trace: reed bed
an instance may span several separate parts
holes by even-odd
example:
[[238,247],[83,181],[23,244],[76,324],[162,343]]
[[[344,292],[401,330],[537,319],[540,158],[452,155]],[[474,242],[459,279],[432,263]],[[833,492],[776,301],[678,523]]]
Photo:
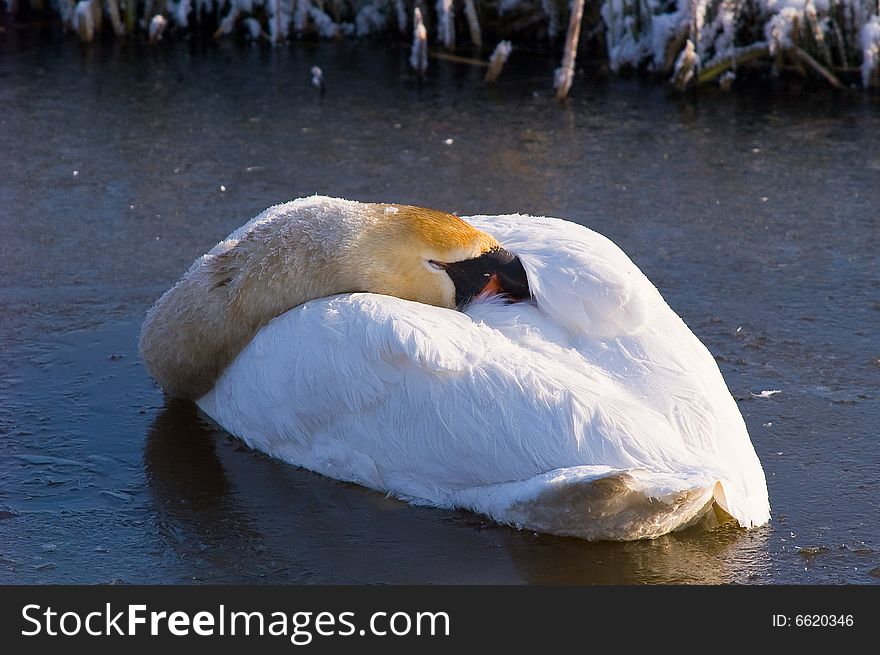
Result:
[[552,82],[558,98],[566,98],[575,78],[575,61],[601,64],[615,73],[632,69],[654,75],[684,91],[712,83],[729,90],[745,72],[800,76],[834,88],[880,89],[880,0],[595,0],[408,0],[3,0],[4,23],[49,14],[58,15],[66,29],[88,43],[100,38],[143,38],[153,43],[191,33],[208,34],[217,39],[236,38],[281,43],[293,39],[389,38],[412,45],[411,65],[420,77],[429,76],[429,55],[490,67],[486,80],[495,83],[511,53],[519,46],[544,43],[557,52],[561,62]]

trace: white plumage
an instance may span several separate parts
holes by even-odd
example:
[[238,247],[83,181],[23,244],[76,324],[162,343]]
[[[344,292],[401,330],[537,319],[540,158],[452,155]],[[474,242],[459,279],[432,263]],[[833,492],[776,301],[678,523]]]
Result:
[[766,481],[744,423],[712,356],[623,252],[608,239],[579,225],[557,219],[511,215],[468,217],[470,224],[493,235],[504,247],[518,255],[526,269],[535,301],[511,304],[496,299],[478,300],[461,312],[376,294],[354,293],[313,300],[278,316],[258,332],[209,392],[196,402],[219,425],[268,455],[337,479],[357,483],[419,504],[470,509],[504,523],[550,533],[593,539],[631,539],[654,537],[693,524],[711,509],[713,500],[745,528],[760,525],[770,519]]

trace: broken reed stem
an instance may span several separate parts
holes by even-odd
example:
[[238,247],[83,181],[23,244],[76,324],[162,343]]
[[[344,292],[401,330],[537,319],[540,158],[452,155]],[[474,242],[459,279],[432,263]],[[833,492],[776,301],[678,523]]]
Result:
[[719,60],[715,63],[711,63],[704,69],[700,71],[697,79],[698,83],[703,83],[711,81],[727,70],[738,66],[752,60],[762,58],[769,55],[769,49],[766,44],[758,48],[750,46],[745,48],[737,49],[733,55]]
[[556,99],[561,100],[567,97],[573,81],[574,69],[585,0],[574,0],[571,12],[562,64],[555,74],[554,85],[556,89]]
[[149,24],[148,33],[149,39],[149,43],[154,44],[158,43],[162,38],[164,31],[167,26],[167,19],[160,14],[156,14],[152,18]]
[[829,70],[818,62],[812,56],[797,45],[793,45],[790,52],[802,62],[806,64],[819,74],[835,88],[842,90],[845,88],[835,75]]
[[[711,81],[729,69],[734,68],[747,62],[769,56],[769,48],[766,44],[757,47],[753,46],[738,49],[733,56],[726,57],[710,65],[699,73],[698,83],[705,83]],[[800,66],[804,64],[815,71],[832,86],[837,89],[843,90],[845,87],[831,70],[817,61],[808,53],[795,44],[787,52],[788,57]]]
[[512,44],[508,41],[500,41],[497,45],[490,58],[489,67],[484,78],[485,83],[495,83],[501,72],[512,50]]
[[690,24],[685,24],[676,32],[666,45],[663,69],[664,74],[668,74],[672,72],[678,56],[686,44],[691,29]]
[[489,67],[491,64],[483,60],[440,51],[431,50],[427,53],[431,58],[448,61],[461,64],[465,64],[480,67]]
[[695,74],[699,71],[700,65],[699,57],[696,53],[696,47],[692,39],[688,38],[684,47],[676,60],[672,80],[673,83],[679,91],[684,91],[693,79]]

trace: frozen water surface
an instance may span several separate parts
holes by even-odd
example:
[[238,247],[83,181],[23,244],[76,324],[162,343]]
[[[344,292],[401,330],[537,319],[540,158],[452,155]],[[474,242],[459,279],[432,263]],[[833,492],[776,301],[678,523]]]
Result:
[[[578,79],[572,103],[557,106],[546,81],[556,62],[518,56],[495,89],[482,85],[483,70],[432,60],[428,83],[419,88],[408,71],[408,51],[352,43],[240,49],[231,44],[200,50],[170,39],[154,49],[132,43],[81,48],[73,38],[38,47],[34,36],[8,34],[0,64],[0,448],[0,583],[25,582],[582,583],[880,583],[880,446],[877,442],[880,407],[880,102],[872,97],[703,94],[696,103],[638,81]],[[245,448],[201,419],[192,404],[166,401],[137,361],[136,340],[142,313],[200,253],[268,205],[310,193],[434,206],[463,214],[521,212],[563,216],[607,234],[630,255],[714,354],[744,415],[768,477],[774,519],[765,529],[684,532],[648,542],[594,544],[493,526],[470,514],[413,507],[285,465]],[[320,65],[327,91],[322,97],[310,83],[311,66]]]

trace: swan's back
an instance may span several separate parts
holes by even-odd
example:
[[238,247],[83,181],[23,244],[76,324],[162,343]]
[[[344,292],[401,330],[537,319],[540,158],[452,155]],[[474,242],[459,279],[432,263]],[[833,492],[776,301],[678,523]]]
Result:
[[473,509],[501,521],[543,531],[592,538],[625,539],[656,536],[695,522],[716,502],[745,527],[760,525],[770,518],[765,478],[741,416],[711,355],[622,251],[609,240],[581,226],[555,219],[510,215],[467,219],[521,256],[536,302],[509,304],[496,300],[475,302],[463,313],[373,294],[350,294],[312,301],[277,318],[260,331],[199,404],[219,424],[254,447],[299,466],[425,504]]

